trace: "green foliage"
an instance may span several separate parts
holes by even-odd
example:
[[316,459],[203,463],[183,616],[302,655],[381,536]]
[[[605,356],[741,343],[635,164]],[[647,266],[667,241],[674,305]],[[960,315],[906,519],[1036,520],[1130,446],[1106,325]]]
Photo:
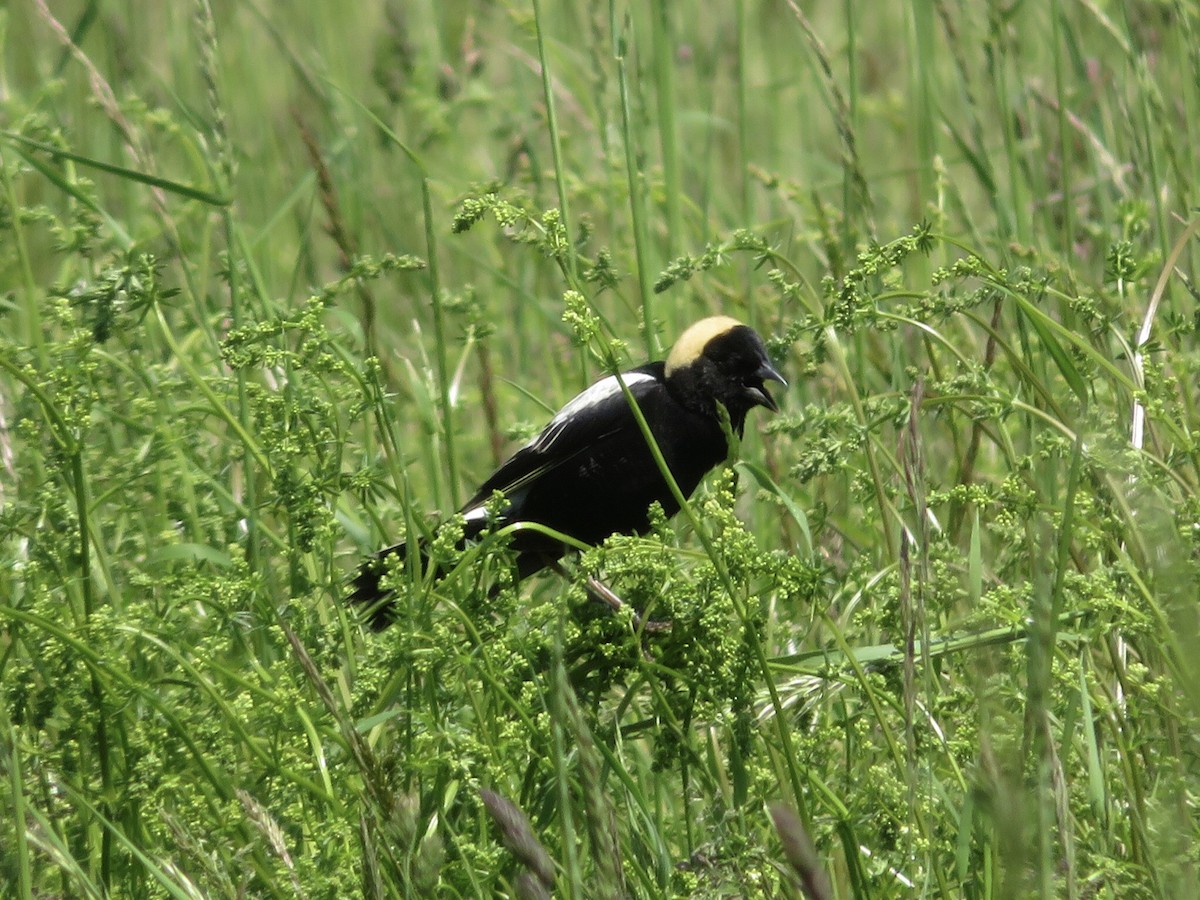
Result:
[[[353,15],[319,3],[302,18],[202,0],[190,8],[86,6],[75,21],[37,2],[28,16],[0,15],[0,768],[0,894],[7,896],[505,896],[1172,897],[1196,895],[1200,706],[1200,474],[1196,292],[1200,18],[1192,5],[786,5],[360,4]],[[791,383],[777,417],[753,417],[736,461],[710,478],[676,520],[584,550],[566,571],[517,585],[504,529],[460,549],[462,494],[598,374],[661,351],[692,320],[723,311],[758,327]],[[344,605],[348,577],[364,555],[405,535],[425,535],[435,567],[394,561],[398,624],[369,635]],[[590,597],[597,581],[613,592],[613,609]]]

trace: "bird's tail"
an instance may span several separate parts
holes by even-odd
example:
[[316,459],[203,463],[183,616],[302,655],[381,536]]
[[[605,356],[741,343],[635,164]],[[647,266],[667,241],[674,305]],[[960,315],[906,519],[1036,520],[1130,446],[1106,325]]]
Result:
[[[395,618],[395,598],[393,590],[384,588],[383,580],[389,569],[391,557],[396,557],[402,562],[407,560],[410,549],[410,542],[402,542],[379,551],[362,563],[351,582],[351,590],[346,599],[351,604],[362,609],[363,618],[375,631],[381,630],[392,624]],[[420,563],[423,572],[428,562],[428,558],[421,541],[416,546],[421,556]]]
[[[401,571],[415,545],[420,557],[417,561],[421,573],[427,572],[431,563],[425,538],[414,541],[405,541],[380,550],[363,562],[351,582],[351,589],[346,599],[354,606],[361,607],[364,620],[376,631],[384,629],[395,622],[395,589],[383,587],[383,580],[391,565],[390,561],[394,556],[399,560]],[[456,545],[459,550],[464,549],[469,541],[477,539],[484,529],[483,521],[467,521],[463,535]],[[435,576],[440,578],[447,574],[439,565]]]

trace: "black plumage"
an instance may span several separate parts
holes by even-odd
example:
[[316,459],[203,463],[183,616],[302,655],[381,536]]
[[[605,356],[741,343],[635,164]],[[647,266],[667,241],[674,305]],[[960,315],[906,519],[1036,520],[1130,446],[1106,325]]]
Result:
[[[497,469],[460,511],[465,518],[464,541],[478,536],[488,524],[484,507],[497,490],[504,494],[508,504],[495,528],[513,522],[536,522],[588,544],[597,544],[614,533],[641,534],[649,529],[648,508],[656,500],[670,517],[679,509],[615,376],[610,376],[592,385],[561,409],[542,432]],[[772,365],[761,337],[746,325],[724,316],[701,320],[682,334],[665,361],[647,363],[622,375],[684,497],[690,496],[705,474],[727,457],[728,448],[718,404],[727,410],[731,428],[740,438],[747,414],[755,405],[778,411],[764,382],[787,384]],[[406,542],[382,550],[359,570],[350,599],[368,606],[368,618],[377,629],[390,623],[390,603],[380,584],[388,556],[408,553]],[[534,531],[519,531],[512,538],[519,577],[525,577],[555,563],[567,551],[563,544]]]

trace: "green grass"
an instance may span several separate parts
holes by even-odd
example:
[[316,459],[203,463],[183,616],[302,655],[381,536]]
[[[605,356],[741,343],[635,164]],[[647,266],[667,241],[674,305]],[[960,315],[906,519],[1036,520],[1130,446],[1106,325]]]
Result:
[[[1200,11],[1194,3],[806,4],[371,3],[344,5],[31,3],[0,14],[0,894],[18,897],[662,896],[1072,898],[1200,897],[1200,452],[1197,448]],[[659,355],[690,321],[718,311],[762,330],[790,381],[780,416],[755,416],[734,464],[711,478],[676,521],[584,553],[570,582],[549,575],[514,588],[501,535],[457,554],[450,527],[434,542],[451,575],[434,584],[400,568],[401,624],[369,635],[342,604],[346,578],[363,555],[407,532],[431,532],[517,442],[605,369]],[[654,634],[586,599],[590,573],[671,632]]]

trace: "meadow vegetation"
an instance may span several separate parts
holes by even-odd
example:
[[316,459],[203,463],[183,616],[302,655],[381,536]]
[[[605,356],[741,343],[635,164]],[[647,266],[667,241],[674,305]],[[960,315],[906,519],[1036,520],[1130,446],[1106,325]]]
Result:
[[[728,897],[1200,897],[1200,421],[1197,266],[1200,255],[1200,7],[1192,0],[971,3],[624,2],[130,2],[18,0],[0,15],[0,895],[16,897]],[[676,519],[584,552],[569,570],[514,586],[503,533],[457,551],[452,510],[554,410],[606,370],[659,357],[688,323],[715,312],[736,316],[762,332],[790,383],[777,416],[755,413],[740,448]],[[397,566],[398,625],[372,634],[343,603],[347,579],[364,555],[405,535],[430,534],[444,580]],[[621,616],[587,598],[586,577],[598,575],[628,603]]]

